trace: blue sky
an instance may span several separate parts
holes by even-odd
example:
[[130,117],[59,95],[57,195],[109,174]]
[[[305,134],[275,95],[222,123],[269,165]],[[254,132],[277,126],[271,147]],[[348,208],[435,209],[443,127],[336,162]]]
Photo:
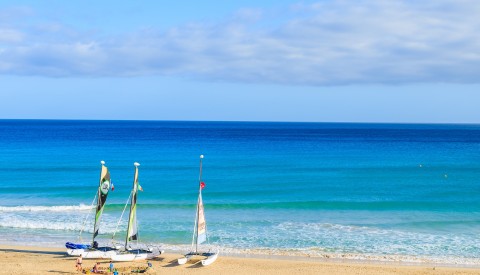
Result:
[[0,6],[0,118],[193,120],[362,122],[480,123],[479,93],[480,69],[480,18],[480,2],[463,0],[411,1],[284,1],[99,1],[1,1]]

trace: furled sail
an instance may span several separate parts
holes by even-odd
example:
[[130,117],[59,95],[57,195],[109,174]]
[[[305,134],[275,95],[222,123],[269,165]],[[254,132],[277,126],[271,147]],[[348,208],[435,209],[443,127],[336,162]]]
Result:
[[137,240],[138,238],[138,234],[136,216],[136,215],[137,193],[139,188],[141,188],[138,182],[138,166],[141,164],[135,163],[135,171],[132,192],[130,210],[128,225],[127,232],[126,242],[125,247],[127,247],[128,242],[133,240]]
[[98,234],[100,221],[107,198],[111,183],[110,174],[110,173],[107,167],[105,166],[103,160],[102,162],[102,166],[100,178],[100,181],[97,193],[97,202],[95,219],[94,226],[93,243],[95,239],[95,238]]

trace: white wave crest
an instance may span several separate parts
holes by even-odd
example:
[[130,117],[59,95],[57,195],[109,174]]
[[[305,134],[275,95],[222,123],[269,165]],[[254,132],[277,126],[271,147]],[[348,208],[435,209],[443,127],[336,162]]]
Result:
[[[65,209],[72,209],[71,206],[67,208],[60,208],[61,210],[55,210],[39,212],[37,207],[34,211],[27,211],[17,210],[0,213],[0,228],[36,229],[41,229],[63,231],[82,231],[85,233],[93,233],[94,213],[87,213],[78,210],[72,211]],[[100,230],[99,234],[112,234],[115,230],[118,220],[118,216],[107,213],[102,216]],[[126,222],[124,218],[120,224],[118,229],[121,230],[126,228]],[[74,207],[73,209],[78,209],[80,207]]]
[[79,205],[75,205],[53,206],[27,206],[29,205],[21,206],[0,206],[0,212],[62,212],[81,211],[85,211],[90,210],[94,208],[94,206],[84,205],[85,204],[81,204]]
[[59,230],[63,230],[80,231],[82,226],[78,223],[70,223],[62,221],[56,222],[51,221],[29,220],[22,220],[13,218],[8,220],[0,220],[0,227],[16,228],[27,229],[38,229]]

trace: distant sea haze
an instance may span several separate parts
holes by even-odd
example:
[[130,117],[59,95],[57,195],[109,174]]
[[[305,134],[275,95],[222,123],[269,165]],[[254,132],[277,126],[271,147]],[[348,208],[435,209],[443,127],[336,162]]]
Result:
[[[101,222],[99,243],[106,243],[111,238],[132,186],[135,161],[140,163],[139,181],[144,191],[138,194],[139,242],[157,244],[172,250],[188,250],[192,234],[198,188],[199,156],[203,153],[203,179],[206,185],[203,194],[209,241],[225,252],[323,256],[360,259],[379,259],[425,262],[480,264],[480,202],[480,125],[289,123],[119,121],[4,120],[0,120],[0,243],[25,244],[61,247],[67,241],[76,241],[79,230],[85,227],[84,240],[91,240],[93,229],[93,215],[90,208],[99,181],[100,161],[105,160],[116,190],[110,192]],[[124,216],[115,238],[124,241],[127,221]]]

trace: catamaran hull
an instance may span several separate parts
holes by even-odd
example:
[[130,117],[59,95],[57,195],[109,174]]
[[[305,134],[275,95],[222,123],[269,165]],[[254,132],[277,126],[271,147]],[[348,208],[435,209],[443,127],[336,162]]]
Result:
[[218,256],[218,251],[217,253],[213,253],[215,254],[209,256],[205,259],[201,261],[201,262],[203,266],[207,266],[211,264],[216,261],[216,260]]
[[182,258],[179,258],[177,261],[179,265],[182,265],[187,263],[193,255],[186,255]]
[[205,259],[201,260],[201,262],[203,266],[207,266],[215,262],[218,256],[219,252],[217,251],[218,252],[210,253],[212,252],[198,253],[192,252],[188,254],[184,255],[184,257],[178,259],[177,261],[179,265],[181,265],[185,264],[195,255],[207,257]]
[[79,256],[86,250],[90,249],[92,247],[88,244],[81,244],[69,242],[68,241],[65,245],[67,249],[67,254],[70,256]]
[[109,257],[112,261],[121,262],[125,262],[141,260],[152,259],[160,255],[165,251],[162,250],[160,251],[156,251],[145,253],[127,253],[129,252],[123,253],[118,253]]
[[67,249],[67,255],[72,256],[78,256],[82,255],[82,254],[84,251],[84,249]]
[[83,258],[88,259],[108,259],[117,254],[117,251],[113,250],[107,251],[94,250],[92,251],[85,251],[82,253],[81,254]]
[[136,254],[126,253],[124,254],[119,254],[113,255],[109,258],[113,261],[120,262],[126,262],[130,261],[143,260],[147,259],[149,253],[144,253]]

